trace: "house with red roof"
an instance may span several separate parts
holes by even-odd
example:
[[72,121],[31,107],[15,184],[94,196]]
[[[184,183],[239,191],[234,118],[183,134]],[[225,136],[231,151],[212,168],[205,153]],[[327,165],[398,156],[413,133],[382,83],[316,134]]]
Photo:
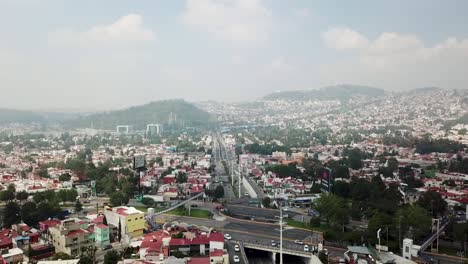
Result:
[[165,229],[157,231],[144,235],[139,247],[140,247],[140,258],[147,260],[159,260],[161,256],[167,257],[174,256],[178,252],[182,252],[189,256],[207,256],[206,260],[210,263],[210,258],[213,257],[213,263],[224,263],[218,261],[228,257],[224,250],[224,238],[221,232],[206,230],[202,230],[182,223],[177,226],[166,227]]

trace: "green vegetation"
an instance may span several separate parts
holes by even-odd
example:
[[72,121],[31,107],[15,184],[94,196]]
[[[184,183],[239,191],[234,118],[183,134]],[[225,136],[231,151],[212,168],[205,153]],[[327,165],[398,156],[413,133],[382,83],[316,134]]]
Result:
[[347,101],[352,98],[360,96],[361,97],[375,97],[382,96],[386,93],[384,90],[377,88],[365,86],[351,85],[338,85],[334,86],[324,87],[319,89],[288,91],[277,92],[270,94],[264,97],[265,100],[296,100],[300,101],[317,100],[334,100]]
[[[413,205],[403,204],[401,195],[397,185],[386,186],[378,175],[369,180],[357,178],[352,178],[350,182],[342,181],[337,181],[333,189],[333,194],[325,194],[316,202],[314,209],[318,211],[320,216],[311,220],[309,225],[301,223],[291,222],[292,226],[322,230],[326,240],[363,244],[363,242],[371,244],[376,244],[375,233],[379,228],[386,231],[389,240],[388,245],[393,250],[399,250],[398,242],[399,234],[420,241],[430,230],[432,216],[436,217],[445,213],[447,205],[440,195],[434,192],[427,192]],[[348,229],[347,225],[350,219],[361,221],[368,221],[368,227],[366,231]],[[389,167],[397,165],[389,162]]]
[[195,209],[191,208],[190,211],[190,216],[189,214],[189,210],[184,208],[182,209],[176,209],[169,212],[167,213],[171,215],[185,216],[189,216],[198,218],[202,218],[209,219],[210,217],[210,212],[206,210],[199,209]]
[[164,101],[159,101],[139,106],[131,107],[127,109],[94,114],[67,121],[64,123],[69,127],[89,127],[93,126],[99,129],[114,129],[118,125],[132,125],[136,129],[145,129],[147,124],[152,123],[172,124],[178,126],[205,126],[214,120],[210,114],[183,100],[166,100]]

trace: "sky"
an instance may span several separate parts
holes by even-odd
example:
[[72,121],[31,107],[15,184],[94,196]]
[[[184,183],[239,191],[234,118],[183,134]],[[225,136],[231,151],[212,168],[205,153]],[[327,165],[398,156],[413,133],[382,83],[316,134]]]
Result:
[[357,1],[259,0],[49,0],[0,0],[0,108],[59,110],[103,110],[116,109],[164,99],[183,98],[189,101],[215,100],[228,102],[258,99],[267,94],[276,91],[318,88],[342,83],[368,85],[392,91],[403,91],[415,88],[434,86],[450,89],[464,89],[468,87],[468,1],[402,0],[383,1],[367,0]]

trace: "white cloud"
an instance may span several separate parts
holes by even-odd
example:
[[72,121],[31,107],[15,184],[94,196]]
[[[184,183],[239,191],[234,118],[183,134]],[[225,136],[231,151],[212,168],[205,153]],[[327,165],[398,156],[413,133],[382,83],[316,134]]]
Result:
[[356,49],[360,49],[366,47],[368,44],[368,39],[364,36],[357,32],[348,28],[340,27],[336,27],[322,33],[322,38],[326,45],[331,48],[341,51]]
[[309,17],[311,16],[311,12],[310,9],[306,8],[295,8],[297,9],[293,9],[293,14],[298,17]]
[[51,42],[55,43],[85,46],[98,46],[121,45],[125,46],[130,45],[137,45],[149,42],[155,40],[155,33],[151,30],[145,27],[143,17],[138,14],[130,14],[123,16],[111,24],[100,25],[94,26],[88,30],[81,32],[73,30],[63,30],[55,32],[51,35]]
[[337,62],[323,67],[324,78],[341,82],[362,83],[364,79],[371,84],[393,90],[427,86],[438,86],[451,89],[462,88],[468,88],[468,75],[464,72],[468,65],[468,39],[457,40],[456,38],[449,38],[435,45],[428,45],[416,35],[391,32],[383,32],[376,38],[368,42],[366,46],[361,47],[354,58]]
[[187,0],[184,12],[182,16],[183,22],[188,26],[194,29],[206,32],[217,38],[237,44],[246,45],[258,44],[268,40],[271,29],[271,11],[263,6],[261,0],[242,0],[230,2],[228,1],[202,0]]
[[277,57],[272,60],[270,64],[267,65],[267,71],[272,72],[283,72],[281,73],[287,72],[291,72],[294,70],[294,66],[290,63],[283,57]]
[[403,35],[398,33],[392,32],[384,32],[375,40],[370,44],[368,52],[374,54],[384,54],[393,53],[391,54],[410,52],[420,49],[424,46],[422,42],[417,36],[413,35]]

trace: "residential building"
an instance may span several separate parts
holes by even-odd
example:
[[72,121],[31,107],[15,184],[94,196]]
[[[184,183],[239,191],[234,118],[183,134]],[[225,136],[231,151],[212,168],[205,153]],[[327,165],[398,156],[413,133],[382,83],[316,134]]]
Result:
[[110,243],[109,236],[109,228],[107,225],[101,224],[96,224],[94,227],[95,242],[96,246],[101,247],[108,245]]
[[125,241],[129,242],[131,238],[139,237],[143,235],[143,231],[145,228],[146,222],[144,218],[144,213],[138,210],[133,207],[119,206],[121,207],[110,208],[104,211],[105,216],[108,224],[113,226],[120,230],[121,241]]
[[50,241],[55,247],[55,252],[62,252],[74,256],[78,255],[82,250],[89,246],[93,244],[93,240],[90,237],[90,231],[80,228],[80,223],[75,221],[75,219],[68,219],[66,220],[62,220],[60,224],[54,227],[49,227]]

